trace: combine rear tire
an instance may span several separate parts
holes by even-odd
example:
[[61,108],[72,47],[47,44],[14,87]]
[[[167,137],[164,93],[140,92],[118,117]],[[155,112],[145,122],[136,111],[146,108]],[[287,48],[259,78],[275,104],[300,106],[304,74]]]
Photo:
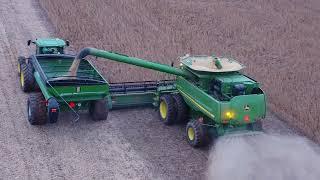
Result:
[[174,104],[174,100],[171,94],[165,94],[160,97],[159,112],[159,114],[160,118],[165,125],[171,125],[175,122],[176,114],[176,110]]
[[22,70],[21,65],[26,63],[25,58],[26,57],[20,56],[18,58],[18,65],[17,63],[18,68],[17,66],[18,72],[19,77],[21,73],[21,68]]
[[28,100],[27,104],[28,120],[31,125],[41,125],[46,124],[47,120],[47,110],[46,103],[45,99],[41,93],[33,93],[35,94],[30,94]]
[[21,89],[25,92],[30,92],[34,90],[35,88],[35,79],[33,73],[33,68],[31,64],[29,63],[22,63],[24,64],[20,64],[21,71],[20,76],[20,81]]
[[188,107],[183,98],[180,94],[175,94],[172,96],[174,100],[175,106],[177,112],[176,117],[176,122],[179,123],[186,122],[186,121],[188,118]]
[[107,107],[107,102],[104,98],[103,100],[98,100],[91,102],[91,104],[89,108],[89,112],[92,117],[93,120],[96,121],[106,120],[108,115],[108,111],[109,111]]
[[188,143],[193,147],[198,147],[206,145],[207,141],[208,141],[206,128],[202,126],[203,125],[199,122],[195,120],[189,121],[186,127],[186,134]]

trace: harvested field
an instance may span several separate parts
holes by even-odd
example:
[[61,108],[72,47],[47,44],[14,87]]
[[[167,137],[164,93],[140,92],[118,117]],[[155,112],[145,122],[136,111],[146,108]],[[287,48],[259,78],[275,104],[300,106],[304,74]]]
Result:
[[[210,54],[214,52],[219,55],[230,55],[247,65],[246,72],[254,77],[263,84],[264,89],[268,95],[271,109],[293,126],[315,141],[320,142],[320,118],[319,104],[320,64],[318,58],[320,54],[320,1],[286,0],[279,1],[265,0],[232,0],[228,1],[214,0],[190,1],[186,0],[176,1],[165,0],[159,1],[138,0],[122,1],[111,0],[107,1],[102,0],[86,1],[41,0],[41,4],[56,28],[56,32],[62,37],[71,40],[76,50],[87,46],[91,46],[116,51],[130,55],[166,63],[173,61],[178,64],[177,57],[186,53],[197,54]],[[96,63],[106,76],[112,81],[143,80],[168,77],[159,73],[119,64],[100,61]]]

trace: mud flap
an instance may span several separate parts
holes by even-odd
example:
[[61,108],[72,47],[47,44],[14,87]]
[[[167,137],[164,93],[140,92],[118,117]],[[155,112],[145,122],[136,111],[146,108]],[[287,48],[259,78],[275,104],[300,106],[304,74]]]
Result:
[[50,123],[56,123],[58,119],[60,108],[59,109],[59,104],[55,98],[51,98],[48,100],[47,113],[48,119]]

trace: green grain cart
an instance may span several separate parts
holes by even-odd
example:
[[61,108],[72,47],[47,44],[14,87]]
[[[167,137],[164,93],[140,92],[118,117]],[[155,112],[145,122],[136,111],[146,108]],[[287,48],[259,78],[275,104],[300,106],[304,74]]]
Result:
[[[63,54],[38,54],[30,56],[29,61],[25,60],[20,66],[25,70],[28,63],[35,83],[28,88],[39,92],[30,95],[28,102],[28,116],[30,124],[43,124],[47,122],[56,122],[60,111],[75,111],[88,109],[93,118],[97,120],[103,120],[107,118],[108,111],[120,108],[127,108],[141,106],[149,106],[158,108],[161,121],[168,126],[177,123],[186,123],[186,135],[188,143],[194,147],[205,145],[212,138],[226,134],[238,132],[262,131],[261,121],[266,115],[266,97],[256,81],[238,72],[244,67],[233,59],[213,56],[187,56],[181,57],[181,64],[178,68],[116,53],[90,48],[83,48],[76,57]],[[108,83],[85,57],[89,55],[155,70],[175,75],[175,80],[112,83]],[[79,63],[76,74],[69,72],[75,61]]]

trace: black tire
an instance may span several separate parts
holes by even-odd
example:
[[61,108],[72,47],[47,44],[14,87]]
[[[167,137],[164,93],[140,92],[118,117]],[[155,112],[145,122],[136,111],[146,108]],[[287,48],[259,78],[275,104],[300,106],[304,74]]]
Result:
[[18,68],[18,73],[19,77],[21,73],[21,68],[22,64],[25,64],[26,62],[26,58],[22,56],[20,56],[19,55],[17,64]]
[[107,100],[105,99],[101,100],[92,101],[89,108],[89,112],[93,120],[96,121],[106,120],[108,115],[109,109],[107,107]]
[[41,93],[32,93],[34,94],[30,94],[28,99],[27,106],[28,120],[31,125],[41,125],[46,124],[47,120],[47,109],[45,99]]
[[177,112],[176,113],[176,118],[175,118],[177,123],[179,123],[186,122],[188,118],[188,107],[183,98],[180,94],[175,94],[171,97],[173,97],[175,107]]
[[35,79],[33,73],[33,67],[31,63],[25,63],[21,65],[20,81],[21,89],[25,92],[32,92],[35,88]]
[[249,124],[248,124],[247,128],[248,126],[248,130],[255,131],[263,131],[262,122],[261,120],[258,120],[254,122]]
[[172,95],[168,94],[165,94],[160,97],[159,110],[159,116],[162,122],[164,122],[165,125],[170,125],[174,124],[176,116],[176,112],[177,112],[175,108],[174,101]]
[[188,122],[186,128],[186,137],[189,144],[193,147],[200,147],[206,145],[208,141],[208,136],[207,132],[206,127],[202,126],[203,125],[199,122],[195,120]]

